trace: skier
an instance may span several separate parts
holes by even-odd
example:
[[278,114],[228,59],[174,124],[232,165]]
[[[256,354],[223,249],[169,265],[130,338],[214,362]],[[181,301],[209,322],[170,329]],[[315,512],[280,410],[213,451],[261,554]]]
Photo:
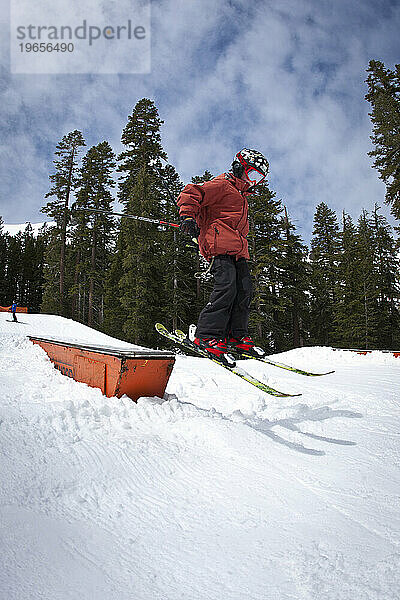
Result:
[[16,317],[16,313],[17,307],[18,304],[16,300],[13,300],[11,307],[9,309],[10,312],[12,312],[14,322],[18,322]]
[[198,237],[199,249],[201,253],[211,264],[211,272],[214,277],[214,287],[208,303],[199,314],[194,343],[207,351],[220,361],[226,362],[225,354],[230,351],[250,353],[256,357],[261,357],[265,355],[264,351],[256,347],[248,332],[249,311],[252,294],[252,284],[248,263],[249,255],[246,237],[249,231],[247,196],[266,178],[269,168],[268,160],[258,151],[244,148],[235,155],[230,171],[201,184],[187,184],[176,201],[180,210],[180,230],[192,237]]

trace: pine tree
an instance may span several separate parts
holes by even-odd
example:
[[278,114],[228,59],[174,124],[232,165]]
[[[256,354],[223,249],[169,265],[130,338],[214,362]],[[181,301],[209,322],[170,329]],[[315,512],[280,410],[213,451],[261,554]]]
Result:
[[358,259],[357,230],[350,216],[343,211],[342,225],[343,229],[340,235],[341,243],[341,249],[338,262],[336,287],[335,294],[333,338],[334,344],[340,347],[350,348],[357,346],[356,337],[354,327],[359,315],[363,310],[362,294],[363,286],[361,280],[360,265]]
[[[122,326],[122,334],[124,338],[135,343],[153,345],[158,341],[154,329],[154,323],[159,317],[165,304],[164,291],[160,284],[163,278],[163,241],[158,228],[143,222],[122,218],[117,245],[117,257],[122,261],[118,264],[113,260],[107,284],[114,283],[114,295],[109,288],[106,297],[106,327],[117,324],[111,313],[117,312]],[[122,142],[127,148],[119,157],[119,171],[122,175],[119,184],[119,199],[127,213],[155,218],[162,218],[162,198],[159,192],[160,183],[150,164],[154,160],[167,158],[162,148],[159,131],[162,123],[155,105],[149,100],[144,98],[137,103],[122,134]]]
[[35,241],[34,248],[33,269],[32,267],[33,275],[32,285],[30,286],[29,309],[32,312],[39,312],[41,307],[44,282],[44,260],[47,243],[47,224],[45,223],[39,230]]
[[350,217],[344,213],[343,217],[342,250],[338,266],[338,279],[336,289],[336,298],[334,320],[335,343],[343,347],[353,347],[369,349],[378,347],[378,332],[377,273],[375,267],[375,243],[373,233],[369,222],[368,213],[364,210],[359,218],[357,228],[353,224]]
[[395,71],[386,68],[382,62],[373,60],[369,63],[367,83],[368,87],[368,92],[365,97],[371,104],[373,110],[370,114],[373,125],[373,134],[371,138],[376,148],[368,154],[376,159],[373,166],[378,170],[380,177],[386,185],[386,196],[385,200],[392,208],[392,214],[400,220],[400,64],[395,65]]
[[[186,288],[187,293],[186,298],[187,315],[186,318],[187,324],[196,323],[198,316],[205,305],[208,301],[213,288],[213,278],[210,272],[211,263],[206,260],[200,253],[196,244],[185,235],[180,236],[181,246],[181,251],[185,257],[186,269],[186,277],[184,270],[183,275],[187,281]],[[191,183],[200,184],[212,180],[214,176],[206,169],[202,175],[192,177]]]
[[[194,263],[187,248],[187,239],[176,228],[168,227],[160,233],[163,241],[163,251],[160,257],[163,261],[163,275],[161,286],[165,291],[165,300],[164,311],[159,315],[171,329],[181,328],[185,329],[192,322],[188,318],[188,314],[193,307],[193,282],[189,281],[194,272]],[[168,164],[163,167],[160,161],[154,168],[159,178],[161,186],[159,191],[164,219],[170,222],[179,223],[179,212],[175,201],[183,187],[182,183],[174,167]]]
[[45,235],[46,242],[43,266],[43,273],[44,279],[42,299],[40,307],[41,312],[49,314],[60,314],[59,288],[60,280],[60,230],[57,225],[47,228]]
[[[67,229],[70,219],[70,212],[69,205],[71,196],[76,188],[79,153],[85,142],[80,131],[75,130],[64,136],[58,145],[55,154],[59,158],[54,159],[55,173],[49,176],[53,185],[45,197],[55,197],[55,199],[47,203],[41,210],[55,220],[57,228],[52,235],[55,248],[53,248],[47,259],[54,258],[54,251],[59,252],[58,293],[55,289],[46,291],[47,296],[55,296],[53,303],[55,311],[64,316],[68,315],[65,299],[65,293],[68,288],[66,284],[66,263]],[[46,281],[46,285],[53,288],[54,284],[53,276],[51,279]],[[54,267],[53,263],[50,268]]]
[[311,243],[310,263],[311,267],[310,280],[310,342],[313,344],[328,345],[332,343],[333,316],[336,299],[335,291],[337,282],[337,273],[340,244],[339,227],[335,213],[324,203],[320,203],[315,210],[313,236]]
[[22,282],[23,247],[23,234],[20,232],[13,236],[8,236],[7,250],[6,275],[6,296],[11,299],[9,303],[14,299],[21,303],[20,296],[23,291]]
[[248,236],[250,257],[250,263],[253,281],[253,292],[252,309],[250,317],[250,329],[255,332],[255,341],[270,351],[276,351],[283,347],[285,334],[282,329],[281,311],[284,310],[279,301],[279,290],[281,286],[281,270],[280,261],[283,247],[282,230],[282,217],[283,208],[280,200],[275,200],[275,193],[270,191],[266,183],[257,187],[255,192],[248,197],[250,231]]
[[42,273],[37,254],[37,242],[33,234],[33,229],[29,222],[24,231],[20,232],[13,236],[3,233],[2,228],[2,221],[0,216],[0,305],[10,305],[13,299],[16,299],[20,305],[28,306],[30,312],[35,312],[38,308],[37,298],[41,296],[41,291],[42,281],[41,277]]
[[377,286],[377,276],[375,266],[375,246],[373,234],[369,221],[367,212],[364,209],[358,221],[357,234],[357,252],[356,259],[358,263],[361,276],[361,290],[359,303],[361,308],[357,325],[355,328],[356,342],[356,347],[362,347],[366,349],[377,347],[377,318],[378,312],[377,299],[378,295]]
[[35,279],[37,269],[36,262],[36,241],[33,234],[33,230],[31,225],[29,222],[22,235],[21,277],[21,280],[19,294],[19,303],[25,306],[28,306],[31,311],[33,310],[32,304],[37,283]]
[[123,294],[123,289],[121,285],[123,274],[123,262],[126,244],[124,232],[120,221],[117,228],[119,228],[118,235],[111,257],[110,265],[105,275],[104,288],[104,315],[101,330],[108,334],[121,339],[127,339],[124,331],[124,327],[126,319],[126,314],[122,307],[120,298]]
[[[99,326],[103,320],[104,284],[104,274],[109,267],[112,242],[115,224],[113,218],[108,213],[112,212],[112,205],[113,198],[110,190],[115,184],[112,175],[115,164],[115,156],[108,142],[104,142],[92,147],[83,158],[81,167],[78,173],[76,199],[73,212],[74,218],[74,230],[71,238],[74,257],[74,283],[70,293],[72,297],[72,313],[74,317],[92,326]],[[78,301],[81,297],[83,291],[87,302]],[[103,213],[89,212],[92,209],[106,211]]]
[[389,349],[397,347],[400,343],[400,294],[399,261],[398,252],[391,228],[384,216],[379,214],[380,209],[376,203],[369,222],[372,233],[374,244],[374,263],[376,275],[377,297],[377,330],[376,335],[379,347]]
[[[29,222],[24,231],[12,236],[6,234],[2,235],[2,227],[0,226],[0,247],[1,251],[0,270],[0,305],[10,305],[13,299],[17,300],[20,305],[27,306],[30,312],[38,312],[42,298],[43,278],[43,262],[45,247],[43,232],[46,228],[42,228],[35,238],[32,227]],[[0,225],[3,223],[0,217]]]
[[309,269],[307,263],[308,248],[303,244],[300,236],[295,233],[295,227],[290,221],[285,207],[285,214],[282,221],[284,233],[280,263],[281,273],[281,287],[279,291],[279,296],[281,311],[281,328],[284,333],[284,345],[280,348],[283,350],[303,346],[306,333],[305,325],[308,319],[309,308],[307,294],[309,282]]

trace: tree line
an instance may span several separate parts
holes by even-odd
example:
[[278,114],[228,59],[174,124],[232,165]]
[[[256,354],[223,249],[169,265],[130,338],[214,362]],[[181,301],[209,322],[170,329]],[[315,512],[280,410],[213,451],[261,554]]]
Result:
[[[184,184],[162,148],[160,131],[162,124],[157,108],[151,100],[143,98],[135,106],[122,133],[123,152],[115,156],[109,143],[104,141],[92,147],[84,154],[85,142],[82,132],[76,130],[65,135],[56,148],[51,184],[43,211],[54,223],[54,227],[45,227],[35,239],[30,228],[14,237],[4,234],[0,220],[0,305],[10,303],[14,296],[33,311],[57,314],[85,323],[118,338],[140,344],[154,346],[161,344],[154,331],[154,322],[162,321],[172,328],[188,329],[207,300],[210,290],[207,265],[190,242],[174,228],[161,226],[111,215],[115,190],[123,213],[177,222],[179,218],[175,201]],[[400,294],[398,244],[395,234],[377,204],[368,212],[364,210],[355,224],[344,210],[340,218],[323,202],[316,207],[310,249],[304,244],[284,206],[267,184],[261,184],[249,199],[251,269],[254,281],[254,300],[250,326],[257,343],[274,352],[304,345],[325,345],[366,348],[392,348],[400,346]],[[385,201],[390,205],[395,218],[400,219],[400,73],[398,64],[393,72],[377,61],[370,61],[367,79],[373,134],[375,166],[387,189]],[[208,171],[192,179],[198,183],[213,176]]]
[[24,232],[20,232],[14,236],[4,232],[4,222],[0,215],[0,306],[9,306],[14,299],[18,299],[20,305],[29,306],[31,312],[39,312],[41,308],[43,287],[44,287],[44,258],[48,234],[48,228],[45,224],[39,231],[35,236],[31,224],[27,224]]

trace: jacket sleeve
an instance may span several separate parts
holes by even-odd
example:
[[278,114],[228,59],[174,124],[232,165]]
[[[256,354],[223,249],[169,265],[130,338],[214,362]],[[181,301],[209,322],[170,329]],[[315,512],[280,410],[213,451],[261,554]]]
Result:
[[202,184],[187,184],[179,196],[177,202],[180,216],[188,216],[196,218],[202,206],[205,206],[213,203],[218,194],[220,184],[214,180],[207,181]]

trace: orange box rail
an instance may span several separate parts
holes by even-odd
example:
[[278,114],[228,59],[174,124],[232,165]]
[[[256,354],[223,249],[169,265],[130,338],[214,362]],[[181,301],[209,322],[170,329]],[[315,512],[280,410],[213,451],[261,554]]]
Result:
[[[28,307],[22,307],[18,306],[16,309],[16,312],[23,313],[28,313]],[[0,306],[0,312],[7,312],[10,310],[11,306],[11,305],[7,307]]]
[[175,362],[175,355],[167,351],[157,351],[149,349],[124,349],[59,341],[52,339],[29,336],[30,340],[45,350],[55,367],[62,373],[78,381],[100,389],[108,397],[120,397],[125,394],[135,401],[142,396],[157,396],[162,398]]

